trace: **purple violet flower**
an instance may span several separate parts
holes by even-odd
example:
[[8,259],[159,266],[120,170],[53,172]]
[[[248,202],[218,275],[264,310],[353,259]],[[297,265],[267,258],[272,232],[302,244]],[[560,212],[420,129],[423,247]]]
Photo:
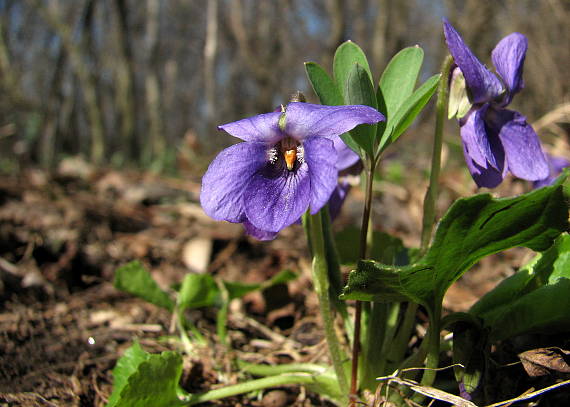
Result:
[[444,18],[444,34],[450,52],[464,77],[472,106],[468,114],[459,120],[462,141],[465,159],[471,175],[478,186],[492,188],[500,184],[509,171],[517,177],[531,181],[541,180],[548,176],[549,169],[537,135],[524,116],[518,112],[506,109],[515,94],[525,86],[522,77],[524,61],[528,45],[526,37],[519,33],[512,33],[501,40],[492,52],[492,58],[497,74],[493,73],[482,64],[466,45],[456,30]]
[[294,223],[310,208],[311,215],[317,213],[328,201],[337,186],[339,166],[350,165],[356,161],[357,155],[344,152],[338,153],[334,143],[343,143],[338,136],[361,124],[372,124],[384,120],[384,116],[369,106],[324,106],[292,101],[286,107],[284,112],[273,112],[252,117],[223,125],[218,128],[245,141],[224,149],[210,165],[203,178],[200,199],[204,211],[212,218],[235,223],[243,223],[247,233],[261,240],[273,239],[280,230]]
[[562,157],[553,156],[549,154],[546,154],[549,167],[549,175],[544,179],[537,181],[533,182],[533,188],[539,188],[551,185],[555,180],[561,173],[563,169],[570,166],[570,161]]

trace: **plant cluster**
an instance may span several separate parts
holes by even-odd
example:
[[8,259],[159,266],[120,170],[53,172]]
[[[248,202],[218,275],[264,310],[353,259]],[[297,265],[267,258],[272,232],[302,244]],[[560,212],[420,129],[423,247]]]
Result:
[[[444,20],[444,35],[451,55],[444,60],[441,71],[416,87],[424,53],[418,46],[405,48],[393,57],[376,83],[364,52],[354,42],[344,42],[335,52],[332,77],[318,63],[306,62],[307,76],[322,105],[308,104],[300,94],[274,111],[223,125],[218,128],[244,141],[222,151],[211,164],[203,178],[201,201],[204,211],[214,219],[243,224],[246,233],[260,240],[273,239],[285,227],[302,221],[312,257],[313,276],[332,367],[315,364],[241,367],[257,379],[199,394],[184,393],[178,385],[182,369],[182,358],[177,352],[149,355],[136,344],[120,359],[114,371],[115,387],[108,406],[137,405],[160,406],[189,405],[286,384],[301,384],[340,405],[356,405],[364,391],[377,392],[376,405],[427,405],[427,398],[435,398],[464,407],[485,401],[480,389],[490,344],[530,332],[570,332],[570,237],[568,233],[569,189],[566,172],[555,178],[569,162],[546,155],[535,132],[522,113],[506,109],[515,94],[523,89],[522,71],[528,43],[524,35],[515,32],[501,40],[491,54],[495,73],[478,60],[448,21]],[[421,247],[414,249],[404,247],[397,238],[370,232],[372,185],[384,152],[400,138],[437,91],[436,119],[429,187],[425,198]],[[218,307],[218,339],[227,344],[226,324],[229,302],[246,294],[295,277],[287,271],[260,285],[218,281],[209,275],[188,274],[178,289],[175,301],[158,287],[138,262],[117,269],[115,286],[172,311],[187,350],[205,341],[183,312],[192,307]],[[445,116],[457,118],[467,167],[477,185],[493,188],[509,174],[535,183],[539,189],[514,197],[497,199],[485,193],[459,199],[447,209],[433,234]],[[468,312],[442,315],[442,301],[448,288],[482,258],[520,245],[538,252],[533,260],[478,301]],[[349,188],[342,175],[357,168],[363,171],[365,201],[357,248],[332,234],[331,223]],[[459,397],[434,387],[440,365],[441,333],[444,329],[454,334],[446,342],[452,349]],[[430,319],[427,333],[414,353],[408,348],[418,307],[422,307]],[[337,245],[340,241],[341,251],[355,258],[355,267],[343,287]],[[344,327],[342,342],[334,325],[336,315]],[[386,381],[398,388],[378,386]],[[354,300],[354,313],[348,306]]]

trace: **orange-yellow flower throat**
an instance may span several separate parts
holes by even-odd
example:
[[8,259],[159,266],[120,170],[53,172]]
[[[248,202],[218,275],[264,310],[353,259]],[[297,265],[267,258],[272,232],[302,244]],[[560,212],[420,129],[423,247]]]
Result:
[[295,168],[295,164],[297,161],[301,165],[304,161],[304,150],[302,145],[294,139],[290,137],[286,137],[280,141],[277,145],[268,151],[268,158],[271,163],[274,164],[283,159],[288,171],[293,171]]

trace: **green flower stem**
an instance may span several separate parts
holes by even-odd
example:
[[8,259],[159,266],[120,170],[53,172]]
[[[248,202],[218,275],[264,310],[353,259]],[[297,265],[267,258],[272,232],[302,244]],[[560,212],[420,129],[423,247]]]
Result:
[[418,305],[415,303],[408,302],[406,308],[400,327],[388,351],[388,353],[393,361],[391,364],[388,364],[385,370],[388,373],[395,371],[399,366],[401,364],[408,346],[409,341],[413,330],[415,326],[415,319]]
[[297,384],[304,384],[306,385],[315,384],[315,377],[307,373],[299,373],[295,374],[286,374],[262,378],[241,383],[234,385],[212,390],[202,394],[191,395],[189,399],[186,400],[185,405],[189,406],[233,396],[274,387]]
[[305,214],[303,218],[303,222],[308,224],[308,229],[310,233],[310,238],[311,250],[313,257],[312,269],[313,275],[313,281],[319,301],[319,306],[325,332],[325,335],[333,365],[342,394],[348,394],[348,384],[343,365],[343,361],[345,357],[342,352],[334,326],[334,319],[332,311],[332,306],[329,295],[329,278],[323,231],[322,210],[315,215]]
[[174,319],[175,323],[180,335],[181,341],[183,345],[186,352],[192,355],[194,346],[192,342],[187,333],[187,328],[191,331],[197,343],[202,346],[205,346],[207,343],[206,339],[203,337],[194,324],[187,320],[184,316],[184,311],[177,306],[173,310],[174,315]]
[[346,302],[339,299],[339,296],[343,287],[341,270],[340,269],[340,263],[336,246],[331,228],[331,221],[327,205],[326,207],[321,210],[322,214],[323,232],[325,251],[327,258],[328,273],[330,285],[329,293],[331,302],[339,313],[344,321],[344,327],[351,343],[353,339],[353,327],[352,322],[347,310]]
[[423,255],[428,249],[436,216],[435,212],[437,199],[439,191],[439,179],[441,164],[441,154],[443,139],[443,129],[446,116],[449,93],[449,85],[448,80],[453,60],[452,56],[447,56],[442,65],[440,79],[437,92],[436,121],[432,157],[432,164],[431,168],[429,186],[424,199],[424,205],[420,255]]
[[[360,233],[359,258],[364,260],[367,256],[367,250],[368,246],[367,241],[371,212],[374,170],[376,166],[376,160],[370,156],[368,163],[365,163],[365,178],[366,176],[365,202]],[[354,336],[352,354],[351,379],[350,393],[351,401],[351,406],[356,406],[356,397],[358,386],[358,367],[360,348],[362,303],[356,300],[355,304],[354,327]]]
[[279,365],[267,365],[251,364],[238,361],[238,365],[242,371],[249,373],[255,376],[273,376],[288,373],[309,373],[319,375],[326,373],[331,368],[328,367],[310,363],[295,363]]

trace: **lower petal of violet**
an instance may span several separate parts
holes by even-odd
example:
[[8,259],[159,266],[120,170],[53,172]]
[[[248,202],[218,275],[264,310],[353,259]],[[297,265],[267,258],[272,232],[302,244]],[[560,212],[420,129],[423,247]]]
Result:
[[247,234],[257,239],[262,241],[273,240],[277,236],[278,232],[270,232],[260,229],[256,227],[247,220],[243,222],[243,225]]
[[267,145],[260,143],[243,142],[229,147],[223,150],[210,164],[202,180],[200,199],[201,205],[207,215],[215,219],[238,223],[243,221],[244,212],[243,199],[243,193],[255,173],[267,163]]
[[488,133],[487,129],[485,125],[484,118],[489,108],[489,104],[485,104],[481,108],[472,110],[467,116],[460,120],[460,133],[463,144],[472,160],[482,168],[487,168],[489,164],[496,169],[499,169],[500,163],[495,156],[495,152],[492,144],[492,140]]
[[307,164],[303,163],[292,172],[285,168],[267,164],[254,175],[244,192],[243,199],[246,217],[252,225],[259,229],[270,232],[278,232],[298,220],[309,207],[311,186],[309,177]]
[[518,112],[505,109],[489,109],[486,118],[487,127],[498,135],[505,152],[506,159],[509,171],[516,177],[531,181],[536,181],[546,178],[549,174],[549,167],[538,137],[533,128],[527,122],[525,117]]
[[308,167],[310,182],[310,208],[311,214],[315,214],[326,204],[337,185],[338,176],[337,163],[337,153],[333,141],[319,137],[311,137],[304,142],[304,159]]
[[486,168],[480,166],[474,162],[469,154],[466,150],[466,146],[463,145],[464,156],[466,161],[467,166],[470,172],[473,179],[478,187],[494,188],[500,184],[504,178],[504,171],[500,171],[490,166]]

